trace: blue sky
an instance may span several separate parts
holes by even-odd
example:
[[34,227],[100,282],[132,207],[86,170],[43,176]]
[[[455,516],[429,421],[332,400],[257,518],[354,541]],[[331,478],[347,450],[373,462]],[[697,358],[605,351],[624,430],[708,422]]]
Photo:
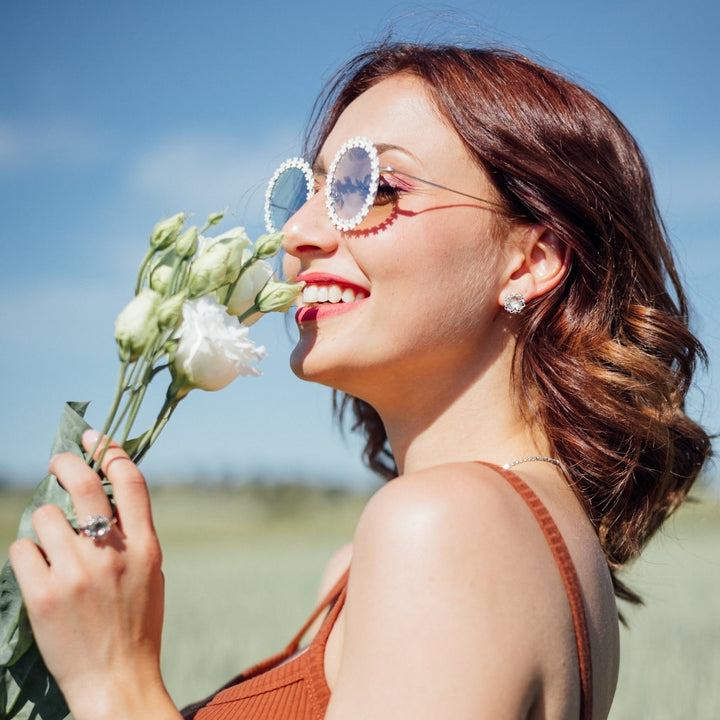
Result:
[[[0,215],[2,219],[0,402],[0,476],[37,481],[44,473],[51,442],[64,400],[92,400],[89,421],[100,424],[115,381],[114,317],[130,297],[138,264],[154,221],[182,210],[204,215],[227,206],[230,215],[221,228],[243,223],[253,237],[261,231],[261,199],[266,179],[280,161],[296,152],[315,96],[337,65],[394,26],[399,37],[469,41],[510,46],[546,62],[592,89],[625,121],[645,152],[655,177],[657,193],[693,303],[695,328],[709,350],[713,367],[699,377],[690,407],[715,433],[720,427],[720,324],[717,318],[720,270],[717,215],[720,204],[720,102],[718,98],[720,11],[713,0],[681,2],[609,0],[599,3],[494,0],[433,4],[377,2],[236,2],[28,0],[4,3],[0,34]],[[343,440],[331,423],[329,390],[296,381],[286,366],[291,342],[284,318],[273,315],[252,328],[252,337],[268,349],[263,378],[242,378],[221,393],[192,393],[143,465],[150,478],[293,473],[306,479],[356,486],[366,483],[355,443]]]

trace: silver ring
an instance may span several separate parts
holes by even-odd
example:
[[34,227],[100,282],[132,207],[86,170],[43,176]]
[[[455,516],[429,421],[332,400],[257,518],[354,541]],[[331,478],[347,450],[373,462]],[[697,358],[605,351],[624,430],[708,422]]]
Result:
[[84,525],[79,525],[78,531],[95,541],[103,539],[111,532],[113,525],[117,522],[115,517],[109,518],[102,514],[94,514],[87,517]]

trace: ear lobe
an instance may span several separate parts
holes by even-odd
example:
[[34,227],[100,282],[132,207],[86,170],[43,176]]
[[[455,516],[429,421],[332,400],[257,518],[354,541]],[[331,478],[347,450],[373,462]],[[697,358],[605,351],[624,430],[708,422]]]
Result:
[[552,230],[542,225],[534,225],[524,229],[523,238],[518,241],[517,254],[514,255],[515,267],[501,293],[500,302],[501,307],[508,295],[521,294],[526,301],[544,295],[558,285],[565,276],[570,265],[571,251],[565,244],[560,241]]

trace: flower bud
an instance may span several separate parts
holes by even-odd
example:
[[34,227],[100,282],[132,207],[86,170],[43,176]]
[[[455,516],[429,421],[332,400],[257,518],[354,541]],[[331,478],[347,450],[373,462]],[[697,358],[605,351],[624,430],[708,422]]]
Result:
[[225,214],[225,210],[221,212],[213,213],[209,215],[206,221],[206,226],[205,224],[206,229],[214,226],[218,224],[223,218]]
[[198,229],[196,226],[192,226],[181,235],[177,240],[175,245],[175,249],[177,253],[181,258],[190,257],[196,252],[198,243]]
[[163,347],[164,352],[169,356],[174,355],[176,352],[179,345],[179,340],[175,338],[172,338],[166,342]]
[[[255,260],[243,270],[236,282],[231,295],[227,300],[227,312],[235,316],[242,316],[254,307],[256,296],[269,280],[274,277],[274,271],[270,264],[262,260]],[[243,323],[248,326],[260,319],[261,313],[257,312],[243,319]],[[229,286],[224,286],[218,292],[218,296],[221,302],[225,301]],[[253,256],[247,248],[243,252],[243,263],[249,262]]]
[[230,284],[236,280],[242,266],[242,257],[244,249],[249,242],[241,237],[225,235],[218,238],[203,251],[191,264],[188,283],[189,295],[192,299],[215,291],[223,285]]
[[158,250],[164,249],[173,243],[177,237],[185,221],[186,217],[185,213],[179,213],[172,217],[158,222],[153,229],[150,239],[150,244],[153,249]]
[[304,286],[304,282],[294,283],[270,280],[266,284],[258,294],[255,300],[255,304],[260,312],[264,313],[273,311],[284,312],[290,308]]
[[151,289],[163,295],[168,291],[169,286],[173,273],[172,267],[164,263],[160,263],[154,267],[150,274],[149,283]]
[[151,289],[145,288],[129,302],[117,317],[115,325],[115,338],[118,344],[122,360],[135,361],[144,351],[148,344],[154,340],[159,331],[158,325],[157,312],[161,297],[158,293]]
[[255,258],[262,259],[275,256],[280,250],[284,237],[283,233],[277,232],[278,233],[267,234],[260,236],[255,243],[253,255]]
[[166,329],[177,326],[181,318],[183,305],[187,298],[187,291],[184,290],[164,300],[160,304],[157,312],[158,324],[161,329]]

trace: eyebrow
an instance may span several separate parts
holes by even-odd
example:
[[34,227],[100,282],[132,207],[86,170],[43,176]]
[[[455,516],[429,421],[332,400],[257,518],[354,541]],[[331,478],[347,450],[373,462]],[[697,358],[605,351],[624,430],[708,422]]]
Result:
[[384,152],[392,150],[398,151],[406,155],[419,163],[419,158],[413,153],[409,150],[401,146],[395,144],[387,143],[380,143],[375,145],[379,155]]
[[[385,152],[394,150],[402,153],[419,163],[420,162],[416,155],[407,149],[399,145],[391,143],[378,143],[374,145],[379,155]],[[327,173],[324,165],[320,159],[316,158],[312,166],[312,173],[319,175],[326,175]]]

